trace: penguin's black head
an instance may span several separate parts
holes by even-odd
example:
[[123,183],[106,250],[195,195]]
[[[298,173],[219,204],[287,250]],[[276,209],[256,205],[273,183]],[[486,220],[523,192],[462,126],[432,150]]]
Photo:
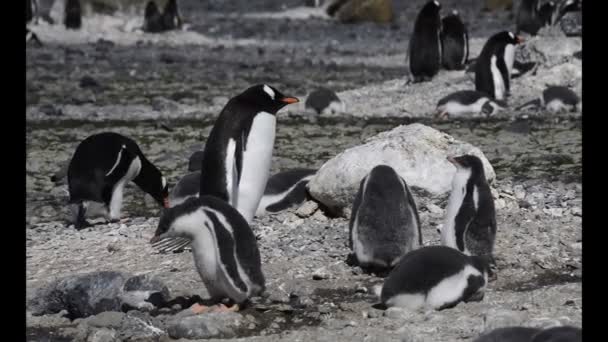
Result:
[[506,44],[516,45],[524,42],[524,38],[520,36],[515,35],[513,32],[508,31],[504,31],[495,35],[494,37],[494,41]]
[[463,155],[456,157],[448,157],[447,159],[458,169],[471,169],[473,173],[483,172],[483,165],[481,160],[477,156],[471,155]]
[[428,2],[427,2],[423,8],[422,7],[421,13],[428,14],[436,14],[440,11],[441,7],[441,3],[440,5],[439,1],[433,0]]
[[157,202],[165,208],[169,208],[169,199],[168,201],[169,194],[168,185],[166,180],[165,177],[161,176],[160,179],[159,184],[156,186],[157,190],[153,195],[153,196]]
[[149,19],[150,18],[160,15],[159,9],[154,1],[149,1],[146,6],[145,10],[144,17]]
[[246,102],[254,106],[259,110],[274,114],[286,105],[299,102],[298,98],[283,95],[283,94],[273,87],[265,84],[261,84],[250,87],[238,96],[239,100]]

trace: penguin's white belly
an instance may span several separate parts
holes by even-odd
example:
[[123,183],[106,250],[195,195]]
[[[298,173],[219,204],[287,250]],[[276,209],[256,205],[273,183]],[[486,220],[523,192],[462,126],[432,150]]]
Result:
[[221,273],[221,268],[220,259],[218,253],[219,250],[215,238],[207,228],[201,228],[197,233],[191,244],[195,265],[198,272],[209,293],[212,297],[224,295],[221,290],[221,289],[226,287],[218,273]]
[[565,111],[569,108],[562,101],[558,99],[555,99],[550,101],[550,102],[546,104],[546,109],[552,113],[556,113],[564,111]]
[[502,76],[497,66],[496,61],[496,56],[492,56],[490,64],[491,71],[494,87],[494,95],[496,99],[500,100],[504,100],[505,88],[505,84]]
[[479,98],[476,102],[469,104],[465,105],[456,101],[451,101],[447,103],[443,106],[443,112],[447,112],[451,115],[455,116],[471,114],[477,114],[481,113],[482,108],[484,104],[487,100],[486,98]]
[[458,249],[456,241],[455,220],[456,217],[464,200],[466,193],[466,183],[470,176],[470,171],[464,170],[458,170],[454,176],[452,184],[452,192],[451,192],[446,210],[446,217],[445,222],[441,230],[441,243],[446,246]]
[[275,137],[276,117],[270,113],[261,112],[254,117],[247,141],[245,150],[243,152],[243,159],[240,179],[238,189],[238,193],[237,210],[241,213],[248,223],[252,220],[264,191],[269,175]]
[[139,157],[135,157],[132,161],[126,173],[115,185],[113,190],[109,207],[109,220],[115,219],[119,219],[123,201],[123,197],[124,187],[128,182],[132,180],[138,176],[142,166],[141,161]]
[[504,58],[505,62],[508,72],[508,77],[512,77],[511,76],[513,69],[515,54],[515,46],[511,44],[507,44],[505,48]]
[[468,284],[468,275],[481,275],[478,271],[468,264],[462,271],[444,279],[436,285],[427,293],[427,297],[426,299],[427,305],[433,308],[438,308],[444,305],[458,300],[462,295]]

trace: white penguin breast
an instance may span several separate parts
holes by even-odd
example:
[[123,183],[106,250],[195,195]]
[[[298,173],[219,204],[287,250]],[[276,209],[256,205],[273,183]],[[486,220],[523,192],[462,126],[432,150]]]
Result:
[[511,44],[507,44],[505,48],[504,57],[505,62],[508,72],[508,76],[510,77],[512,73],[514,62],[515,46]]
[[453,302],[461,297],[468,284],[468,277],[471,275],[481,276],[481,274],[478,270],[468,264],[458,273],[444,279],[430,290],[427,295],[427,305],[433,308],[438,308],[446,304]]
[[491,71],[494,87],[494,95],[496,99],[501,100],[504,98],[505,86],[502,76],[496,62],[498,60],[494,54],[491,58],[490,65]]
[[238,190],[237,210],[241,213],[248,223],[252,220],[264,191],[269,175],[275,137],[276,121],[276,117],[270,113],[260,112],[254,118],[251,126],[243,155],[243,159],[241,173]]
[[488,98],[482,97],[475,102],[470,104],[463,104],[457,101],[450,101],[443,106],[443,111],[447,112],[453,116],[457,116],[469,114],[477,114],[481,113],[482,108],[487,99]]
[[465,198],[466,192],[466,184],[471,174],[470,170],[464,169],[458,169],[452,181],[452,190],[447,204],[445,222],[441,230],[441,241],[443,245],[457,249],[455,226],[455,219]]

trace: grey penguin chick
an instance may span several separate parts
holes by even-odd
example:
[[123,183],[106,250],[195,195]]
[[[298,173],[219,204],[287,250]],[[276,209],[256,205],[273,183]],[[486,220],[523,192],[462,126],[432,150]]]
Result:
[[373,168],[367,176],[362,179],[359,190],[353,204],[349,227],[350,233],[349,245],[355,255],[360,266],[364,268],[376,268],[385,269],[392,268],[406,253],[420,247],[422,243],[422,237],[419,218],[415,201],[404,179],[398,175],[394,169],[386,165],[378,165]]
[[492,256],[497,228],[494,201],[485,174],[482,162],[478,157],[471,155],[465,155],[457,157],[448,157],[449,161],[457,168],[453,179],[451,192],[446,210],[445,222],[441,230],[441,239],[442,245],[454,248],[468,255],[477,255],[486,256],[489,260],[493,260]]
[[309,108],[313,110],[318,114],[327,114],[341,112],[345,112],[345,105],[333,91],[327,88],[320,87],[309,94],[305,102],[305,108]]
[[541,331],[541,329],[529,327],[517,326],[511,327],[503,327],[494,329],[479,336],[474,342],[515,342],[530,341],[532,337],[536,334]]
[[462,301],[466,302],[483,300],[488,273],[488,266],[487,261],[484,257],[474,256],[468,256],[455,249],[444,246],[427,246],[412,251],[405,255],[387,277],[380,291],[380,301],[388,307],[400,307],[412,310],[425,309],[441,310],[454,307]]
[[201,149],[201,151],[196,151],[190,156],[188,166],[188,171],[193,172],[201,169],[201,166],[202,162],[204,153]]
[[[210,196],[202,196],[198,198],[191,198],[184,202],[163,212],[156,231],[150,242],[154,245],[166,239],[187,239],[191,241],[192,254],[196,268],[210,295],[212,300],[218,302],[226,298],[236,304],[230,308],[220,305],[219,310],[238,311],[240,305],[246,303],[249,298],[260,295],[265,289],[265,279],[262,271],[260,254],[255,236],[247,222],[239,212],[224,200]],[[196,313],[206,312],[210,308],[195,303],[191,309]]]
[[576,93],[567,87],[563,86],[548,86],[543,92],[541,96],[538,98],[525,103],[517,108],[517,110],[523,110],[533,108],[543,108],[552,113],[557,113],[566,111],[575,112],[577,111],[580,100]]
[[463,90],[449,94],[438,101],[436,117],[439,118],[443,118],[449,116],[457,116],[469,115],[476,116],[481,115],[490,116],[495,114],[507,107],[506,102],[492,99],[484,93],[472,90]]
[[582,342],[582,329],[577,327],[569,326],[559,326],[546,329],[533,336],[533,338],[529,341],[534,342]]

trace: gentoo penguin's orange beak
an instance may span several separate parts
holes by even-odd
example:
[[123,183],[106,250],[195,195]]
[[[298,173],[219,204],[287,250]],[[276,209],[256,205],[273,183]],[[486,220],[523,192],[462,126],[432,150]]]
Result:
[[150,243],[151,244],[153,244],[159,241],[160,239],[161,238],[157,235],[155,235],[151,238]]
[[165,208],[169,208],[169,200],[168,198],[164,198],[163,201],[163,207]]
[[516,38],[516,42],[519,44],[523,43],[526,40],[521,36],[517,36]]
[[453,157],[449,156],[447,158],[448,161],[456,166],[459,165],[458,163]]
[[299,100],[297,98],[293,97],[285,97],[280,100],[282,102],[283,102],[287,104],[291,104],[299,102]]

